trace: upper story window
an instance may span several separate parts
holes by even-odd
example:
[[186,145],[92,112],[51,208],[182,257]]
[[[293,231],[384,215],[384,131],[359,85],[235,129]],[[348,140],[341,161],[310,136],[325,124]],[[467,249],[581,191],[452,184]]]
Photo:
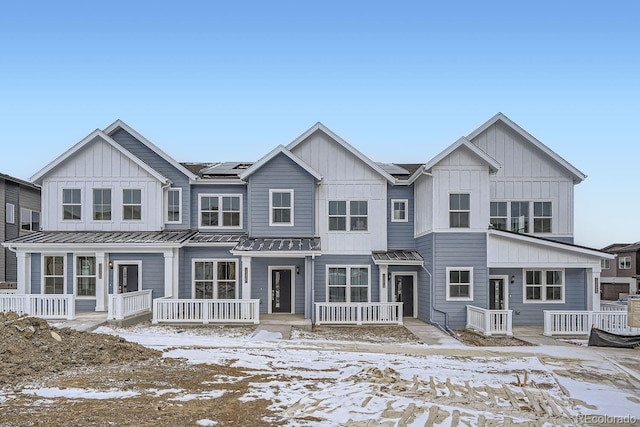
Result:
[[368,201],[329,201],[329,231],[368,231]]
[[610,260],[608,259],[601,259],[601,269],[606,270],[610,269]]
[[327,266],[327,302],[369,302],[369,266]]
[[529,202],[525,201],[513,201],[510,203],[511,207],[511,222],[510,220],[511,231],[522,233],[527,233],[529,230]]
[[62,189],[62,196],[63,220],[81,220],[81,210],[82,206],[81,201],[81,189]]
[[525,270],[524,293],[524,302],[559,302],[564,302],[564,272],[561,270]]
[[507,211],[507,202],[490,202],[490,224],[496,229],[503,230],[507,230],[507,220],[508,216]]
[[111,189],[93,189],[93,219],[99,221],[112,220],[111,197]]
[[182,193],[181,188],[173,188],[167,190],[166,195],[166,214],[165,223],[181,223],[182,219],[181,220]]
[[533,217],[534,227],[534,233],[552,233],[552,206],[551,202],[534,202],[534,213]]
[[450,228],[470,228],[470,194],[449,194],[449,210]]
[[96,258],[93,256],[76,256],[76,295],[79,297],[96,297]]
[[6,203],[6,209],[5,222],[9,224],[15,224],[15,205],[10,203]]
[[141,220],[142,202],[141,193],[141,189],[123,189],[123,220]]
[[20,208],[20,218],[21,230],[30,231],[40,231],[40,212],[26,208]]
[[446,294],[446,299],[449,301],[469,301],[473,300],[473,267],[464,268],[452,267],[447,267],[446,272],[447,277]]
[[65,294],[64,287],[64,256],[43,256],[43,293],[48,294]]
[[294,212],[293,210],[294,190],[290,189],[291,190],[270,190],[270,225],[293,226],[294,224]]
[[199,197],[199,226],[202,228],[241,228],[241,195],[224,195],[202,194]]
[[625,256],[623,257],[619,257],[618,264],[618,268],[623,270],[627,269],[631,269],[631,257],[629,256]]
[[391,199],[391,206],[392,211],[391,222],[408,222],[408,199]]

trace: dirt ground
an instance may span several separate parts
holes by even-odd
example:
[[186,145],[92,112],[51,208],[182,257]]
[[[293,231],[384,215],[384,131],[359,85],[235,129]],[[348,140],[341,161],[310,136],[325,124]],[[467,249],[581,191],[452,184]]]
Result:
[[496,336],[486,337],[468,330],[459,330],[455,331],[457,338],[467,345],[480,347],[489,346],[505,347],[514,346],[528,346],[531,344],[512,337]]

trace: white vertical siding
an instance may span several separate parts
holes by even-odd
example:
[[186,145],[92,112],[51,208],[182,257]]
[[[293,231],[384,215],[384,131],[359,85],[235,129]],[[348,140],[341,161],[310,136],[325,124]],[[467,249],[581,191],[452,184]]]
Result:
[[414,185],[414,189],[415,205],[414,209],[415,227],[415,235],[419,236],[432,231],[433,225],[433,178],[427,175],[423,175],[417,179]]

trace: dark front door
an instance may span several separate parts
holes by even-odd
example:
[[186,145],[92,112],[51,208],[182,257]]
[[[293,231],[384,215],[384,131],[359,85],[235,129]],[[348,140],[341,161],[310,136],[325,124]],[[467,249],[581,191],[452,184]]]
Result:
[[135,292],[139,290],[138,276],[138,270],[139,266],[136,264],[118,264],[118,277],[119,293]]
[[394,277],[396,282],[395,291],[395,301],[403,303],[403,316],[410,317],[414,317],[414,277],[411,275],[398,275]]
[[291,313],[291,282],[292,278],[290,269],[275,269],[271,271],[272,294],[272,303],[271,305],[273,313]]
[[490,299],[489,303],[489,308],[492,310],[505,310],[505,290],[504,279],[490,279],[490,284],[489,295]]

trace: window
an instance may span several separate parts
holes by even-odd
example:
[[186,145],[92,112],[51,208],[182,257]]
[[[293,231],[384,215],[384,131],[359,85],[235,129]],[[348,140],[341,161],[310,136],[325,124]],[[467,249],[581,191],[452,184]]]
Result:
[[511,231],[522,233],[527,233],[529,229],[529,202],[523,201],[511,201]]
[[495,229],[502,230],[507,230],[507,202],[490,202],[490,223]]
[[81,189],[62,189],[62,196],[63,220],[81,220]]
[[347,267],[327,266],[327,302],[350,302],[352,303],[369,301],[369,289],[370,275],[368,266],[351,266]]
[[294,194],[294,190],[270,190],[270,225],[276,225],[293,226],[294,224],[293,204]]
[[608,259],[601,259],[601,269],[606,270],[610,269],[610,260]]
[[631,258],[630,256],[626,256],[624,257],[620,257],[619,259],[619,263],[618,265],[619,269],[631,269]]
[[329,231],[346,231],[346,220],[347,216],[346,209],[346,201],[329,201]]
[[142,201],[141,200],[141,189],[123,189],[123,220],[141,220]]
[[470,228],[470,194],[449,194],[449,206],[450,228]]
[[447,293],[446,297],[447,301],[469,301],[473,300],[473,268],[450,268],[449,266],[446,270],[447,278]]
[[6,212],[5,219],[6,223],[11,224],[15,224],[15,205],[10,203],[6,203]]
[[350,231],[366,231],[368,228],[368,201],[350,201]]
[[564,302],[564,270],[525,270],[524,297],[524,302]]
[[165,222],[170,223],[181,223],[181,188],[171,189],[167,190],[166,195],[166,217]]
[[21,230],[30,231],[40,231],[40,212],[25,208],[20,208],[20,218]]
[[98,221],[111,220],[111,189],[93,189],[93,219]]
[[48,294],[64,294],[64,256],[43,256],[43,284],[44,286],[43,293]]
[[238,290],[237,283],[237,261],[196,260],[193,264],[194,297],[198,299],[236,299]]
[[368,201],[329,201],[329,231],[368,231]]
[[408,206],[408,200],[404,199],[405,200],[391,199],[391,208],[392,212],[391,221],[394,222],[408,222],[408,216],[407,212]]
[[200,227],[207,228],[241,228],[241,195],[207,195],[200,195]]
[[533,217],[534,227],[534,233],[552,233],[552,206],[551,202],[534,202],[534,213]]
[[79,297],[96,297],[96,258],[92,256],[76,256],[76,295]]

